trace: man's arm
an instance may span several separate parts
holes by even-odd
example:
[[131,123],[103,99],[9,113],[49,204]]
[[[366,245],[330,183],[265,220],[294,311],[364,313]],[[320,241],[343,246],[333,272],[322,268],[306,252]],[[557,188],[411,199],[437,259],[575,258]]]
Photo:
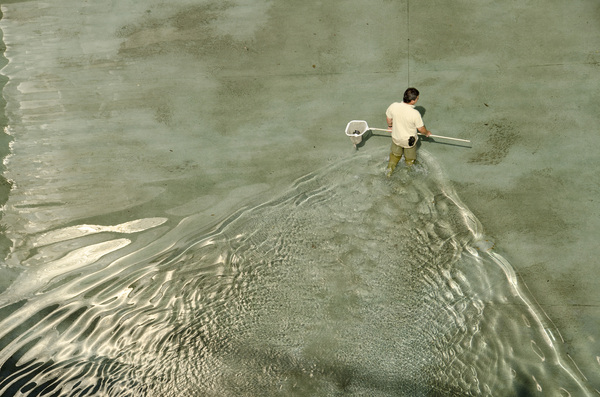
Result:
[[431,133],[430,131],[426,129],[425,125],[421,126],[423,127],[417,128],[418,132],[428,137],[432,134]]
[[392,128],[393,122],[393,120],[388,117],[386,117],[388,128]]

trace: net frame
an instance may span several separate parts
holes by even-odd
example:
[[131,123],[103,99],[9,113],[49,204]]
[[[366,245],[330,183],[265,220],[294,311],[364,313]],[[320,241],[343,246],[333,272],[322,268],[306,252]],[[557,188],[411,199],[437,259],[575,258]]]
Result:
[[347,125],[345,130],[345,134],[350,137],[350,139],[355,146],[362,142],[362,137],[365,132],[369,130],[369,127],[366,121],[362,120],[351,120]]

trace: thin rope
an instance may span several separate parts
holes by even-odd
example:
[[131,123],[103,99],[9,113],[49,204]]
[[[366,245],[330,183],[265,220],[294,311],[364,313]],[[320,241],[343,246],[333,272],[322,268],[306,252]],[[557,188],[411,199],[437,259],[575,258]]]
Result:
[[407,0],[407,24],[406,22],[407,30],[407,87],[410,87],[410,23],[409,4],[410,0]]

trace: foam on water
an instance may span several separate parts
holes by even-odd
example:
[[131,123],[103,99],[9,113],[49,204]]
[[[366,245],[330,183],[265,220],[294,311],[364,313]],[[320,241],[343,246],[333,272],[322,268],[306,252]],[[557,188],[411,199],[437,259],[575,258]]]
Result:
[[59,258],[45,263],[39,256],[31,256],[20,281],[0,296],[0,363],[2,395],[108,395],[113,396],[264,395],[520,395],[539,391],[546,395],[587,395],[591,389],[565,352],[557,330],[528,296],[511,264],[497,252],[475,217],[461,202],[433,159],[422,149],[423,162],[411,170],[399,167],[391,179],[384,176],[384,153],[356,155],[350,159],[299,179],[285,194],[256,207],[239,210],[213,230],[204,230],[202,215],[185,218],[176,228],[168,229],[161,217],[113,226],[69,227],[43,235],[35,243],[40,252],[55,252]]

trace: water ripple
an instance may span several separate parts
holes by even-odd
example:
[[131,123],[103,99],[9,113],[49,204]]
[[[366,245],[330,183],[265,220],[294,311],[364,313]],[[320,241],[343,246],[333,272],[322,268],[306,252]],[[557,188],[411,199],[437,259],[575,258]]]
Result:
[[192,215],[173,228],[167,227],[165,218],[153,218],[112,226],[84,225],[43,233],[36,238],[37,254],[30,255],[22,278],[0,296],[0,393],[4,395],[61,395],[65,396],[298,395],[515,395],[540,391],[549,395],[586,394],[591,390],[553,335],[559,333],[520,285],[517,274],[483,234],[483,228],[447,184],[435,163],[424,151],[422,164],[411,171],[400,168],[391,180],[384,177],[380,162],[367,155],[354,156],[351,167],[345,162],[297,180],[286,194],[253,208],[242,208],[211,231],[197,227],[205,221]]

